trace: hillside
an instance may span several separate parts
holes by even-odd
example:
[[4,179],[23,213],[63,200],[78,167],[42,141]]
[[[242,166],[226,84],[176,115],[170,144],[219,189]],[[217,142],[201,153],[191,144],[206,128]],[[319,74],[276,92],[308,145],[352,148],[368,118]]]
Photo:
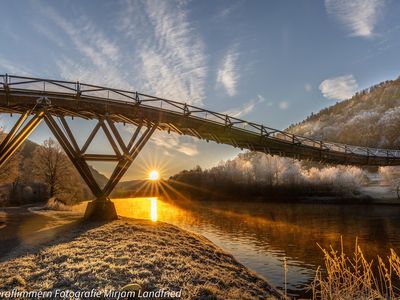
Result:
[[[203,170],[199,168],[191,170],[185,170],[171,177],[169,183],[197,199],[206,192],[205,198],[209,198],[215,190],[219,192],[214,198],[219,199],[226,195],[230,197],[242,195],[258,197],[264,200],[278,199],[295,200],[304,199],[308,197],[319,198],[331,198],[336,200],[355,201],[369,201],[373,198],[382,198],[384,193],[381,189],[382,184],[388,187],[385,197],[394,198],[393,188],[399,185],[398,178],[399,168],[367,168],[361,169],[349,166],[332,166],[319,164],[314,162],[294,161],[286,158],[270,156],[255,152],[241,153],[233,159],[221,163],[214,168]],[[303,122],[292,125],[286,130],[296,134],[323,140],[362,146],[396,149],[400,149],[400,77],[395,80],[386,81],[362,91],[358,92],[350,99],[335,104],[307,117]],[[366,192],[365,185],[372,182],[373,196],[370,191]],[[378,174],[371,177],[370,172]]]
[[[26,140],[17,152],[3,167],[0,173],[0,206],[7,205],[11,200],[14,204],[21,203],[43,201],[47,196],[46,188],[40,180],[36,179],[33,182],[30,175],[32,166],[31,160],[34,154],[41,146],[29,140]],[[90,198],[91,192],[77,172],[72,173],[78,178],[77,185],[82,187],[81,191],[83,196],[78,198],[86,199]],[[95,180],[103,187],[109,179],[93,167],[89,166]],[[5,136],[5,134],[0,132],[0,142]],[[71,162],[71,169],[74,169]],[[30,190],[33,192],[26,192]]]
[[357,93],[350,99],[338,103],[322,110],[316,114],[312,114],[301,123],[291,125],[287,130],[293,133],[309,137],[330,141],[362,146],[396,149],[400,149],[400,77],[395,80],[386,81],[367,89]]
[[[21,148],[20,153],[22,157],[22,160],[28,159],[32,157],[32,155],[37,148],[38,147],[40,147],[40,145],[36,143],[29,140],[26,140],[23,144]],[[95,179],[100,185],[101,186],[105,185],[108,180],[108,178],[91,166],[89,166],[92,173]],[[20,171],[21,173],[27,171],[22,169]]]
[[[153,185],[149,184],[147,180],[134,180],[132,181],[120,182],[116,187],[112,194],[114,197],[127,196],[134,196],[147,195],[147,190]],[[20,155],[21,159],[19,170],[19,174],[22,175],[26,172],[30,171],[25,169],[25,161],[26,161],[32,158],[33,154],[37,148],[42,146],[30,140],[26,140],[18,151],[17,153]],[[97,170],[93,166],[89,165],[92,174],[97,183],[99,183],[100,187],[104,187],[107,182],[108,182],[108,178]],[[82,183],[85,190],[83,194],[88,195],[90,192],[85,183],[80,179]],[[0,133],[0,141],[4,138],[5,134]],[[0,180],[0,187],[6,182],[1,182],[1,177]]]

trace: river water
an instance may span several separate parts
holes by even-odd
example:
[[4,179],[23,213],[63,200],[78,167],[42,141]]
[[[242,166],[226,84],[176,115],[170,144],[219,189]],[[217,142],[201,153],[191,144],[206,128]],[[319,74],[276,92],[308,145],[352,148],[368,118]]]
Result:
[[236,202],[171,202],[156,198],[129,198],[127,199],[114,199],[118,214],[122,216],[167,222],[202,235],[231,254],[239,261],[280,289],[284,289],[284,261],[287,261],[287,286],[290,296],[305,296],[304,288],[313,278],[316,267],[323,264],[323,256],[318,244],[326,248],[331,245],[339,250],[342,238],[345,250],[350,256],[354,248],[356,237],[367,258],[375,258],[377,254],[385,258],[391,249],[400,250],[400,206],[368,205],[345,205],[309,204]]

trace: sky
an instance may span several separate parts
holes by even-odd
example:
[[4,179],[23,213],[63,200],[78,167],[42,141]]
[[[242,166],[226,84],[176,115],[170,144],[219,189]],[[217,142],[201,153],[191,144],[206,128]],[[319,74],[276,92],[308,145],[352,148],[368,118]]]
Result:
[[[0,18],[0,73],[70,80],[138,91],[199,106],[279,129],[301,121],[310,114],[352,96],[355,92],[385,80],[394,79],[400,75],[400,1],[390,0],[307,0],[292,1],[198,0],[187,1],[159,0],[150,1],[96,0],[40,1],[1,1]],[[157,132],[123,179],[125,180],[144,178],[150,168],[161,168],[163,177],[167,177],[183,169],[189,169],[198,165],[208,168],[234,156],[241,151],[232,147],[175,135]],[[51,136],[44,123],[29,138],[38,143]],[[81,129],[90,127],[86,122],[74,120],[74,126],[84,140],[86,133]],[[2,115],[0,120],[6,131],[16,119]],[[111,173],[111,165],[103,163],[94,166],[106,175]],[[106,148],[105,139],[98,138],[96,150]]]

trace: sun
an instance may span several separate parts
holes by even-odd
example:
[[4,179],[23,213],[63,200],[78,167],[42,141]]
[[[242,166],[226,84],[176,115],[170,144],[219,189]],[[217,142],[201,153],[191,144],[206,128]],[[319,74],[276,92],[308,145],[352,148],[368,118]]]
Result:
[[154,170],[150,171],[148,179],[151,180],[155,181],[159,179],[160,175],[159,177],[159,172],[157,170]]

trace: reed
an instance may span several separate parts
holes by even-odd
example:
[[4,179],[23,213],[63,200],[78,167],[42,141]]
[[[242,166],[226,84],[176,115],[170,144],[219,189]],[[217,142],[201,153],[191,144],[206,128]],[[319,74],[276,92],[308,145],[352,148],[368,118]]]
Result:
[[288,258],[284,257],[284,295],[286,299],[287,297],[287,276],[288,270],[287,259]]
[[400,299],[400,258],[392,248],[386,260],[377,255],[377,264],[373,260],[368,261],[365,257],[356,239],[354,254],[350,257],[344,253],[343,246],[343,241],[341,241],[341,248],[339,252],[331,246],[329,250],[320,247],[324,254],[325,268],[317,268],[314,280],[310,285],[314,299]]

